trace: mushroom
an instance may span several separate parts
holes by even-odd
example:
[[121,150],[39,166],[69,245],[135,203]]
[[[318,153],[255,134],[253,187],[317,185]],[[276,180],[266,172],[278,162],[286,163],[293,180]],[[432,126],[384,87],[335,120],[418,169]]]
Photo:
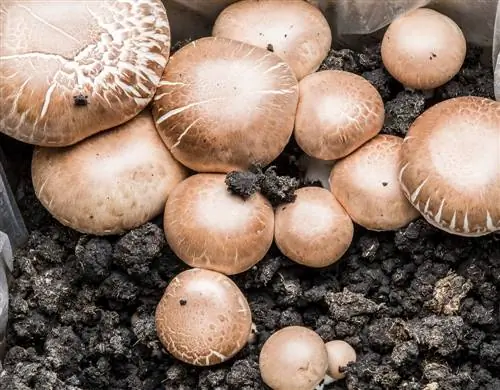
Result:
[[168,59],[170,48],[170,28],[165,8],[160,0],[144,0],[139,3],[131,1],[62,1],[52,2],[29,0],[5,0],[0,7],[0,29],[1,33],[0,56],[0,131],[21,141],[32,144],[51,147],[72,145],[95,133],[120,125],[131,119],[147,106],[152,99]]
[[400,173],[399,178],[404,194],[429,223],[447,232],[463,236],[480,236],[500,230],[500,103],[487,98],[472,96],[467,96],[446,100],[429,108],[416,119],[410,128],[401,149]]
[[316,7],[302,0],[242,0],[228,6],[220,13],[215,22],[212,33],[213,36],[233,39],[273,51],[291,66],[298,80],[316,71],[328,54],[332,43],[332,33],[329,25],[323,13]]
[[271,204],[260,193],[256,193],[246,200],[228,191],[224,174],[199,173],[189,177],[177,186],[171,193],[166,203],[164,215],[164,229],[168,245],[178,257],[190,266],[209,269],[230,275],[246,271],[262,259],[272,245],[274,230],[274,213]]
[[342,340],[333,340],[325,344],[327,350],[328,358],[328,366],[327,375],[331,377],[332,379],[337,380],[345,378],[345,373],[341,370],[344,368],[350,363],[356,361],[356,352],[352,346],[346,342]]
[[466,41],[463,33],[457,24],[450,18],[434,10],[427,8],[418,8],[404,14],[393,21],[386,30],[381,43],[381,54],[383,63],[388,72],[406,87],[414,89],[431,90],[444,84],[453,78],[459,71],[464,61],[466,53]]
[[317,187],[304,187],[295,191],[296,198],[293,203],[280,205],[276,210],[275,217],[275,242],[282,253],[292,260],[300,264],[311,267],[324,267],[332,264],[338,260],[348,249],[353,237],[353,224],[349,216],[329,190]]
[[235,170],[245,170],[254,165],[266,166],[282,152],[292,135],[298,97],[298,83],[290,67],[276,55],[265,50],[245,43],[223,38],[206,37],[192,42],[178,50],[171,58],[163,76],[154,101],[153,112],[160,135],[176,159],[188,167],[199,172],[224,173]]
[[314,73],[301,80],[299,84],[299,101],[296,116],[294,135],[295,139],[302,150],[310,156],[324,160],[333,160],[341,158],[351,153],[380,132],[384,122],[385,114],[383,101],[377,89],[362,77],[350,72],[335,70],[326,70]]
[[313,390],[325,377],[328,366],[328,355],[324,342],[318,334],[307,328],[300,326],[290,326],[281,329],[269,337],[263,345],[259,358],[259,366],[263,382],[274,390]]
[[398,179],[399,155],[403,142],[402,138],[390,135],[380,135],[376,136],[354,152],[336,163],[332,170],[330,177],[331,191],[353,220],[358,224],[370,230],[392,230],[399,229],[418,217],[419,213],[407,200],[400,187]]
[[225,275],[209,270],[195,268],[181,272],[168,285],[156,309],[155,316],[155,323],[158,337],[167,351],[177,359],[189,364],[199,366],[207,366],[219,364],[228,360],[238,353],[246,344],[251,334],[252,320],[251,310],[245,297],[241,291],[233,281]]
[[133,119],[117,127],[90,137],[72,146],[55,148],[36,147],[33,154],[32,165],[32,177],[35,193],[42,204],[59,222],[81,232],[99,235],[118,234],[139,226],[156,216],[162,213],[167,197],[171,190],[187,176],[187,170],[172,157],[158,135],[150,112],[145,110]]

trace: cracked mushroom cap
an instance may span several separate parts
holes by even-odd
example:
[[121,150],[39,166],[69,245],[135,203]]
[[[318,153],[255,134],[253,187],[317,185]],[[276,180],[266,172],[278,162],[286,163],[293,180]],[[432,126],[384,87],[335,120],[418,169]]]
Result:
[[232,280],[223,274],[209,270],[195,268],[179,273],[168,285],[156,309],[155,320],[157,334],[161,342],[168,352],[176,358],[186,363],[198,366],[207,366],[219,364],[229,359],[239,352],[246,344],[251,334],[252,324],[252,317],[250,308],[246,299],[242,292]]
[[145,110],[133,119],[117,127],[90,137],[72,146],[56,148],[35,147],[32,163],[32,177],[35,193],[42,204],[59,222],[81,232],[99,235],[118,234],[139,226],[162,212],[168,195],[173,188],[187,176],[187,170],[172,157],[158,135],[150,112]]
[[282,253],[293,261],[309,267],[324,267],[332,264],[341,258],[351,244],[353,236],[353,224],[350,217],[330,191],[319,187],[304,187],[295,191],[296,198],[294,202],[278,206],[275,213],[275,242]]
[[403,139],[395,136],[381,134],[372,139],[354,152],[336,163],[331,171],[330,180],[331,191],[350,216],[354,222],[368,229],[381,231],[398,229],[405,226],[418,217],[419,213],[408,201],[402,191],[398,179],[400,151],[403,143]]
[[160,0],[82,1],[67,1],[7,0],[0,3],[0,95],[2,100],[0,106],[0,131],[23,142],[43,146],[68,146],[101,131],[117,126],[132,118],[145,108],[152,99],[169,56],[170,44],[170,27],[165,8]]
[[383,63],[388,72],[397,80],[407,87],[426,90],[441,86],[453,78],[459,71],[464,61],[466,53],[466,42],[464,34],[456,23],[448,17],[434,10],[427,8],[418,8],[403,15],[396,19],[390,24],[383,37],[381,47],[381,54]]
[[263,382],[274,390],[312,390],[324,379],[328,366],[328,355],[324,342],[318,334],[308,328],[300,326],[290,326],[281,329],[269,337],[262,347],[259,358],[259,366]]
[[242,0],[228,6],[218,15],[213,28],[212,35],[242,41],[274,52],[290,65],[298,80],[316,71],[328,54],[332,43],[332,35],[330,27],[323,13],[316,7],[302,0]]
[[249,269],[263,258],[272,244],[274,232],[274,212],[270,202],[259,193],[254,194],[246,200],[228,191],[224,174],[199,173],[189,177],[177,186],[170,195],[166,203],[164,215],[164,228],[167,241],[170,247],[177,256],[190,266],[214,270],[229,275],[240,273]]
[[401,149],[400,174],[399,178],[404,194],[429,223],[449,233],[465,236],[481,236],[500,229],[500,103],[484,97],[467,96],[450,99],[439,103],[428,109],[416,119],[410,128]]
[[299,84],[299,100],[296,117],[294,136],[298,144],[305,153],[312,157],[323,160],[334,160],[344,157],[378,134],[382,128],[385,116],[384,104],[382,98],[376,88],[365,78],[350,72],[335,70],[326,70],[314,73],[301,80]]
[[233,170],[246,170],[252,165],[268,165],[283,151],[292,134],[298,97],[298,83],[290,67],[276,55],[266,50],[245,43],[223,38],[206,37],[192,42],[178,50],[171,58],[162,77],[154,102],[153,111],[159,133],[174,157],[186,166],[198,172],[215,172],[226,173]]
[[325,346],[327,350],[328,356],[328,367],[327,374],[332,378],[337,380],[345,378],[345,373],[341,371],[341,368],[345,368],[350,362],[355,362],[357,357],[356,352],[352,346],[346,342],[342,340],[333,340],[326,343]]

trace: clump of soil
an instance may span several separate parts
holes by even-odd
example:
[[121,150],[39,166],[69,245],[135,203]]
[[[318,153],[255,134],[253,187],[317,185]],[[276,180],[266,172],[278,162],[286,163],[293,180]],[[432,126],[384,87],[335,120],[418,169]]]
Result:
[[[186,267],[166,246],[160,218],[120,237],[94,237],[80,234],[62,226],[50,217],[34,196],[29,173],[30,147],[6,139],[8,156],[20,172],[20,179],[16,185],[17,197],[30,232],[29,244],[16,252],[14,278],[11,288],[7,352],[0,380],[0,390],[129,390],[231,390],[265,389],[259,374],[258,355],[265,340],[279,328],[290,325],[304,325],[314,330],[326,341],[338,338],[346,340],[358,351],[358,361],[348,367],[346,379],[329,385],[325,389],[447,389],[500,389],[500,240],[498,234],[477,238],[467,238],[449,235],[431,226],[420,218],[405,228],[395,232],[375,233],[356,227],[353,244],[340,262],[325,269],[315,270],[297,265],[283,257],[274,246],[264,260],[247,272],[233,278],[248,298],[258,332],[256,342],[247,346],[232,360],[217,367],[195,368],[174,360],[162,348],[156,336],[154,324],[155,307],[169,281]],[[363,75],[379,90],[385,101],[387,116],[383,133],[404,136],[411,122],[428,107],[443,99],[470,94],[493,98],[493,71],[479,63],[480,50],[470,49],[464,67],[452,81],[437,90],[432,98],[404,89],[387,74],[380,63],[379,46],[374,45],[359,53],[348,50],[331,51],[321,69],[342,69]],[[275,162],[277,175],[295,177],[304,186],[304,178],[297,162],[302,153],[293,141]]]

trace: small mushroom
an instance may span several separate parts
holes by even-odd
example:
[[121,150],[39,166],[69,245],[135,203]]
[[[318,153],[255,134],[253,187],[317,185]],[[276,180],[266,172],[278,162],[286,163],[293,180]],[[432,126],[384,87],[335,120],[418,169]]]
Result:
[[328,366],[328,356],[325,344],[319,335],[310,329],[300,326],[290,326],[281,329],[269,337],[263,345],[259,358],[259,366],[263,382],[274,390],[313,390],[325,377]]
[[500,230],[500,103],[488,98],[469,96],[445,100],[428,109],[416,119],[410,128],[401,149],[400,174],[399,178],[404,194],[429,223],[447,232],[463,236],[480,236]]
[[428,90],[441,86],[453,78],[459,71],[464,61],[466,53],[466,42],[464,34],[456,23],[448,17],[434,10],[427,8],[418,8],[402,15],[394,20],[387,29],[382,40],[381,53],[383,64],[389,73],[406,87],[415,89]]
[[0,16],[0,97],[0,131],[23,142],[41,146],[55,147],[72,145],[92,135],[119,125],[131,119],[146,107],[152,99],[170,54],[170,27],[165,8],[161,0],[143,0],[139,3],[128,1],[64,1],[2,0]]
[[179,273],[168,285],[156,309],[155,320],[157,334],[161,342],[168,352],[176,358],[188,364],[199,366],[206,366],[215,365],[226,361],[238,353],[247,343],[251,335],[252,321],[251,311],[245,296],[233,281],[226,276],[217,272],[196,268]]
[[171,58],[166,68],[154,101],[153,112],[160,135],[176,159],[188,167],[198,172],[214,172],[225,173],[235,170],[246,170],[253,165],[265,166],[278,157],[285,147],[292,135],[298,97],[298,83],[290,67],[272,52],[245,43],[223,38],[206,37],[192,42],[178,50]]
[[246,271],[262,259],[272,245],[274,230],[274,214],[271,203],[259,193],[254,194],[246,200],[228,191],[224,174],[199,173],[187,178],[172,191],[166,203],[164,217],[164,228],[167,241],[174,253],[190,266],[209,269],[230,275]]
[[72,146],[55,148],[36,147],[33,154],[32,165],[32,179],[35,193],[42,204],[59,222],[81,232],[99,235],[118,234],[139,226],[162,213],[167,197],[171,190],[187,176],[187,170],[172,157],[157,133],[151,114],[147,109],[131,120],[115,128],[94,135]]
[[301,80],[299,84],[299,101],[296,116],[294,135],[296,141],[303,151],[310,156],[324,160],[335,160],[350,154],[381,131],[385,119],[384,103],[378,91],[364,78],[353,73],[336,70],[326,70],[314,73]]
[[348,249],[353,237],[353,224],[349,216],[329,190],[317,187],[304,187],[295,191],[296,198],[293,203],[280,205],[276,210],[275,217],[275,242],[282,253],[295,262],[311,267],[324,267],[332,264],[338,260]]
[[333,168],[330,177],[331,191],[353,220],[358,224],[370,230],[394,230],[402,227],[418,217],[419,213],[407,200],[400,187],[398,179],[399,157],[403,139],[392,135],[378,135],[353,153],[338,161]]
[[345,378],[345,373],[341,370],[344,368],[350,363],[356,361],[356,352],[352,346],[346,342],[342,340],[333,340],[325,344],[327,350],[328,358],[328,368],[327,373],[332,379],[337,380]]
[[330,27],[323,13],[316,7],[302,0],[243,0],[234,3],[225,8],[216,19],[212,32],[213,36],[233,39],[263,48],[271,47],[273,51],[291,66],[298,80],[316,71],[328,54],[332,43],[332,35]]

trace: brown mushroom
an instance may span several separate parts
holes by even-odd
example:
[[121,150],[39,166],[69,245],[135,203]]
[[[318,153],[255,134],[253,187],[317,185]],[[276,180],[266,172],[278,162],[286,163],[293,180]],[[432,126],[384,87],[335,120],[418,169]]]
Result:
[[464,61],[466,52],[466,41],[463,33],[457,24],[450,18],[434,10],[427,8],[419,8],[408,12],[396,19],[390,24],[383,37],[381,47],[381,55],[384,66],[391,75],[405,86],[410,88],[428,90],[441,86],[453,78],[459,71]]
[[167,351],[177,359],[189,364],[199,366],[206,366],[218,364],[226,361],[235,355],[246,345],[251,333],[252,317],[249,305],[244,295],[234,282],[226,276],[217,272],[195,268],[180,273],[168,285],[156,309],[155,321],[158,337]]
[[271,204],[259,192],[245,200],[229,192],[226,185],[224,174],[199,173],[187,178],[172,191],[166,203],[164,215],[164,228],[167,241],[174,253],[190,266],[209,269],[230,275],[246,271],[262,259],[272,245],[274,229],[274,213]]
[[276,210],[275,217],[275,242],[282,253],[295,262],[311,267],[324,267],[332,264],[341,258],[350,246],[353,236],[353,224],[349,216],[329,190],[317,187],[304,187],[295,191],[296,198],[293,203],[280,205]]
[[327,374],[335,380],[337,380],[345,378],[345,374],[342,369],[346,367],[350,363],[356,361],[356,352],[352,346],[346,342],[342,340],[333,340],[325,344],[327,350],[328,356],[328,367]]
[[194,41],[183,47],[172,56],[163,75],[153,106],[153,112],[160,135],[176,159],[188,167],[199,172],[219,172],[226,173],[233,170],[244,170],[253,165],[267,165],[281,153],[292,135],[298,97],[298,83],[290,67],[277,56],[263,49],[230,39],[207,37]]
[[500,103],[484,97],[467,96],[454,98],[438,103],[427,110],[416,119],[410,128],[401,149],[400,174],[399,178],[404,194],[429,223],[447,232],[464,236],[481,236],[500,229]]
[[326,57],[332,44],[332,35],[329,24],[321,11],[316,7],[302,0],[242,0],[228,6],[218,15],[213,28],[212,35],[242,41],[274,52],[290,65],[298,80],[309,74],[315,72]]
[[299,84],[299,103],[297,109],[294,136],[298,144],[304,152],[313,157],[324,160],[334,160],[346,156],[379,133],[383,126],[385,114],[383,101],[378,91],[365,78],[349,72],[334,70],[325,70],[310,75],[301,80]]
[[398,180],[399,154],[403,142],[402,138],[390,135],[378,135],[357,150],[343,159],[338,161],[333,168],[330,177],[331,191],[354,221],[367,229],[374,230],[394,230],[402,227],[418,217],[419,213],[408,201],[401,190]]
[[259,358],[259,366],[263,382],[274,390],[313,390],[325,377],[328,366],[328,357],[326,347],[320,336],[310,329],[300,326],[290,326],[281,329],[269,337],[263,345]]
[[6,0],[0,4],[0,29],[1,33],[0,56],[0,131],[23,142],[45,146],[68,146],[96,133],[119,125],[131,119],[147,106],[152,99],[169,56],[170,44],[170,27],[165,9],[161,0],[145,0],[138,4],[132,0],[118,1],[64,1]]
[[133,119],[117,127],[90,137],[72,146],[56,148],[36,147],[33,155],[32,166],[32,177],[35,193],[42,204],[59,222],[81,232],[102,235],[123,233],[148,221],[162,212],[168,195],[173,188],[187,176],[187,170],[172,157],[158,135],[150,112],[145,110]]

